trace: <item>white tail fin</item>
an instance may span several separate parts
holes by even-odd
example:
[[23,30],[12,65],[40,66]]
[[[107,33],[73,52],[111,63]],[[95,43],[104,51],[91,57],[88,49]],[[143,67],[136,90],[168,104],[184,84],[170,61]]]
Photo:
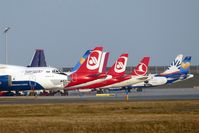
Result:
[[99,70],[98,72],[101,73],[105,73],[106,71],[106,69],[108,61],[109,56],[109,52],[103,52],[101,58]]
[[178,55],[168,68],[162,73],[160,74],[170,74],[175,72],[180,71],[180,67],[182,62],[183,55],[181,54],[179,55]]

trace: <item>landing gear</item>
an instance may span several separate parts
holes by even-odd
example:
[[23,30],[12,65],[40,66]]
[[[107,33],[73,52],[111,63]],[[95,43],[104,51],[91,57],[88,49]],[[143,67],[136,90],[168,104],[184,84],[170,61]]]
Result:
[[103,94],[105,92],[101,89],[97,89],[97,94]]
[[16,97],[17,96],[21,96],[21,95],[17,89],[15,92]]
[[64,93],[61,95],[65,96],[68,96],[69,95],[68,90],[64,90]]
[[127,88],[127,91],[130,92],[131,92],[131,88]]
[[124,87],[121,89],[126,91],[124,92],[129,92],[127,93],[131,92],[131,89],[133,88],[129,87]]
[[10,91],[6,92],[5,96],[14,96],[14,93]]
[[36,94],[34,90],[35,89],[32,89],[29,94],[29,96],[36,96]]

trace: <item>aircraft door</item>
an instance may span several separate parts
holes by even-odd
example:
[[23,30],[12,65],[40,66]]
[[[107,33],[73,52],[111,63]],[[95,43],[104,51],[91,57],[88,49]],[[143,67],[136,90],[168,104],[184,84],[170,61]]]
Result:
[[12,78],[9,74],[8,77],[8,86],[12,86]]

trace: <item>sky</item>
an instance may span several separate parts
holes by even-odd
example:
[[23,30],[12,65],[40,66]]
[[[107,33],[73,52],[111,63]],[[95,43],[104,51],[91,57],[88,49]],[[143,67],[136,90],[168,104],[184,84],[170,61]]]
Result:
[[110,53],[108,66],[111,66],[121,53],[129,53],[128,66],[135,66],[143,56],[151,56],[150,66],[156,65],[160,66],[165,65],[169,65],[178,54],[188,55],[192,56],[192,65],[199,65],[199,0],[0,0],[0,56],[0,63],[5,64],[5,35],[3,32],[7,26],[11,28],[7,33],[8,39],[8,64],[28,66],[35,50],[36,49],[44,49],[47,63],[48,65],[56,67],[72,67],[87,49],[92,49],[96,46],[103,46],[105,51],[109,51]]

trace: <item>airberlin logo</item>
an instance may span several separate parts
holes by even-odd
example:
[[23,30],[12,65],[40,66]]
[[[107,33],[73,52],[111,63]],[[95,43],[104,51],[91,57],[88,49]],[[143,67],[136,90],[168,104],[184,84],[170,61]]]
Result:
[[87,65],[86,65],[88,69],[93,70],[98,68],[100,64],[100,59],[102,52],[97,50],[95,51],[93,51],[89,56],[87,61]]
[[91,57],[89,61],[89,65],[91,65],[92,66],[97,64],[97,60],[96,57]]
[[138,67],[136,67],[138,68],[134,70],[135,74],[138,75],[146,75],[148,67],[147,69],[147,67],[144,63],[140,63]]
[[118,73],[124,72],[125,70],[126,65],[127,61],[127,57],[120,57],[117,61],[114,68],[114,71]]

